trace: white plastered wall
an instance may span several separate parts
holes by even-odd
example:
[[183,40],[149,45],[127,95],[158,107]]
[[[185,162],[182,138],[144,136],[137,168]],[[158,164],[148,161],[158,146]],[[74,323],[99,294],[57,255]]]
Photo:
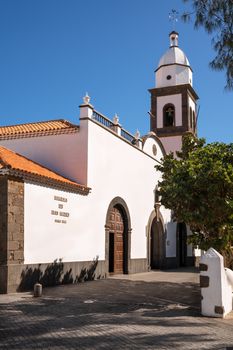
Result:
[[196,104],[190,96],[189,95],[188,100],[189,107],[191,107],[192,111],[196,112]]
[[[157,150],[156,159],[160,160],[162,156],[162,151],[159,144],[153,137],[149,137],[144,144],[144,149],[150,156],[139,150],[91,120],[82,120],[80,127],[82,129],[83,122],[86,131],[88,155],[87,170],[88,174],[87,183],[92,189],[88,196],[83,196],[27,183],[25,185],[25,263],[49,262],[61,258],[65,261],[87,261],[99,256],[100,260],[105,259],[105,233],[106,215],[110,202],[116,197],[121,197],[127,204],[130,214],[132,231],[131,236],[131,258],[147,258],[147,226],[149,218],[154,206],[154,189],[160,176],[153,166],[157,163],[152,157],[154,144]],[[59,217],[51,214],[51,210],[64,211],[70,214],[68,218]],[[161,208],[165,225],[170,221],[170,211]],[[167,250],[168,256],[175,256],[175,247],[170,244]],[[74,162],[74,166],[80,167],[79,158],[80,148],[75,148],[74,157],[77,153],[77,162]],[[68,200],[64,203],[54,200],[54,196],[62,197]],[[54,222],[57,218],[66,220],[66,224]],[[173,234],[169,232],[168,239],[172,242]],[[63,208],[58,210],[58,204],[62,204]],[[73,135],[69,135],[72,140]]]
[[173,104],[175,107],[175,126],[182,126],[182,95],[180,94],[173,94],[175,95],[163,96],[158,96],[157,101],[157,128],[162,128],[163,126],[163,109],[166,104]]
[[[100,259],[104,259],[104,250],[98,234],[96,234],[95,226],[89,215],[89,200],[88,196],[83,196],[36,185],[25,183],[25,192],[24,213],[25,217],[24,236],[24,247],[25,263],[47,263],[62,258],[64,262],[69,261],[86,261],[91,260],[98,255]],[[55,196],[65,198],[67,202],[59,201],[54,199]],[[69,217],[60,216],[60,212],[69,214]],[[66,221],[66,223],[58,223],[54,220]],[[52,211],[58,212],[58,215],[53,215]],[[59,204],[64,207],[59,209]]]
[[82,126],[78,133],[45,136],[14,139],[12,140],[1,140],[0,143],[3,146],[21,154],[28,158],[33,160],[49,168],[63,176],[82,184],[86,185],[87,177],[87,121],[82,121]]
[[172,136],[168,137],[160,137],[161,142],[162,142],[164,147],[167,154],[171,152],[173,152],[175,156],[176,155],[176,151],[179,150],[181,150],[182,144],[182,136]]
[[[196,104],[193,99],[189,96],[188,99],[189,108],[190,106],[192,111],[192,116],[190,116],[190,107],[189,110],[189,124],[190,122],[191,117],[192,119],[192,127],[194,123],[196,123]],[[195,117],[194,118],[193,116],[193,112],[195,113]],[[193,119],[195,118],[195,121]]]
[[[171,219],[171,211],[167,209],[163,206],[160,207],[160,212],[162,216],[163,220],[164,228],[163,226],[164,232],[166,236],[166,243],[165,241],[166,249],[166,257],[175,257],[176,255],[176,223],[174,223]],[[153,151],[153,146],[155,143],[153,137],[149,137],[146,141],[143,148],[144,151],[152,156],[154,156]],[[151,225],[156,215],[155,212],[152,212],[152,216],[150,222],[148,222],[147,233],[148,237],[150,235]],[[163,155],[160,148],[157,147],[158,152],[155,159],[160,160],[163,156]],[[150,237],[147,238],[150,239]]]
[[[158,145],[158,141],[153,137],[153,133],[152,132],[151,136],[146,139],[143,145],[143,151],[147,154],[159,161],[163,158],[163,155],[161,147]],[[156,149],[156,153],[153,152],[155,152],[154,149]],[[157,162],[154,163],[157,164]]]
[[[89,129],[89,137],[88,148],[89,152],[88,169],[88,183],[93,189],[90,195],[91,201],[97,203],[103,214],[107,212],[108,207],[112,199],[116,197],[121,197],[127,204],[131,218],[132,233],[131,236],[131,258],[146,258],[147,240],[146,233],[146,228],[148,220],[154,205],[154,189],[158,181],[160,174],[156,171],[154,167],[156,163],[152,158],[147,156],[121,139],[113,135],[95,123],[90,122]],[[161,160],[162,154],[159,144],[152,138],[146,141],[144,147],[150,154],[154,143],[158,151],[156,158]],[[97,212],[93,212],[93,220],[101,226],[104,224],[101,217]]]
[[[191,84],[191,87],[193,82],[192,73],[191,69],[188,67],[180,65],[176,65],[172,64],[174,65],[170,65],[162,67],[156,72],[155,78],[156,82],[156,88],[186,84]],[[171,79],[167,79],[167,76],[171,75]]]

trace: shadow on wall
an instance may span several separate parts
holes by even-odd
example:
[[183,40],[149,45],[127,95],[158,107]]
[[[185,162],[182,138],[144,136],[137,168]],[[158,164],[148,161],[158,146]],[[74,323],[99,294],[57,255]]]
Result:
[[33,288],[35,283],[41,283],[43,287],[49,287],[64,284],[81,283],[79,282],[90,281],[96,279],[100,279],[101,275],[96,276],[96,270],[98,263],[98,256],[93,261],[88,268],[84,267],[81,270],[79,274],[74,277],[71,268],[64,273],[64,264],[61,259],[57,260],[57,259],[52,263],[48,265],[44,271],[41,268],[41,264],[39,264],[37,268],[32,268],[27,266],[21,273],[21,281],[16,291],[20,292],[34,289]]

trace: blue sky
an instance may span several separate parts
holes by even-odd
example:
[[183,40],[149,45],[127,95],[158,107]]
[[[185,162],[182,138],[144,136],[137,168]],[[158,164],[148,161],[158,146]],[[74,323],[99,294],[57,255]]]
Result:
[[[79,107],[82,102],[82,98],[88,90],[94,108],[111,118],[117,113],[124,128],[135,134],[137,127],[143,135],[149,131],[149,123],[150,97],[148,89],[154,87],[154,72],[161,56],[169,47],[168,33],[173,29],[168,19],[169,12],[174,8],[181,13],[189,7],[180,0],[26,0],[0,0],[0,125],[6,125],[62,118],[78,123]],[[187,55],[194,72],[194,88],[200,98],[199,129],[199,136],[206,137],[208,142],[220,141],[232,142],[233,119],[232,102],[233,93],[224,92],[225,74],[211,71],[207,65],[214,56],[210,38],[203,30],[194,31],[192,23],[184,24],[179,21],[175,29],[180,33],[179,46]]]

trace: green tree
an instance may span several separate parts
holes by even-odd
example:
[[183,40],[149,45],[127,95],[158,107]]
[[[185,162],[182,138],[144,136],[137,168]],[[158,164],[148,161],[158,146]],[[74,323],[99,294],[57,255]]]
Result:
[[161,197],[161,204],[173,211],[173,219],[178,222],[184,222],[190,227],[192,234],[189,240],[195,245],[199,245],[200,248],[206,250],[212,246],[226,256],[227,254],[228,266],[233,264],[232,256],[233,234],[233,144],[216,143],[206,144],[204,139],[198,139],[191,134],[186,134],[183,138],[183,144],[181,152],[177,152],[178,157],[174,157],[172,153],[166,155],[160,164],[155,167],[162,172],[162,179],[159,183],[159,194]]
[[185,2],[190,2],[194,11],[190,13],[186,13],[182,16],[184,21],[189,20],[194,14],[194,27],[196,28],[203,27],[208,33],[213,35],[212,40],[213,47],[217,54],[214,59],[210,62],[210,67],[215,70],[226,71],[226,88],[233,91],[233,0],[182,0]]

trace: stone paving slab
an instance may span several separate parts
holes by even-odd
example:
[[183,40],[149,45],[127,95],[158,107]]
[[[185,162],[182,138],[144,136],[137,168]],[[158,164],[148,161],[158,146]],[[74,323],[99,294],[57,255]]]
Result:
[[28,293],[5,295],[0,295],[0,349],[53,349],[166,349],[215,349],[224,350],[233,346],[233,319],[224,320],[200,317],[200,291],[198,285],[198,275],[194,272],[168,272],[162,273],[157,271],[146,274],[141,274],[126,276],[115,276],[109,279],[44,289],[42,298],[35,298]]

